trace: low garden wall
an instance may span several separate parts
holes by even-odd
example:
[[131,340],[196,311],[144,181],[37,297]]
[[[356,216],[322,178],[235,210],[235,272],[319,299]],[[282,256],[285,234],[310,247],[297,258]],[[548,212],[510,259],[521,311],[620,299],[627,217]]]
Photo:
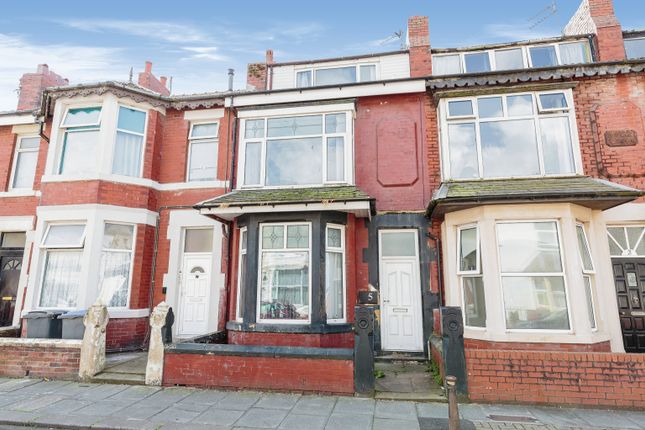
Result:
[[21,377],[25,376],[47,378],[74,380],[78,379],[81,348],[82,340],[40,339],[14,338],[0,338],[0,376]]
[[163,385],[168,386],[178,385],[238,389],[247,389],[344,394],[354,394],[354,371],[353,350],[342,348],[322,348],[212,344],[181,343],[168,346],[165,351],[163,377]]

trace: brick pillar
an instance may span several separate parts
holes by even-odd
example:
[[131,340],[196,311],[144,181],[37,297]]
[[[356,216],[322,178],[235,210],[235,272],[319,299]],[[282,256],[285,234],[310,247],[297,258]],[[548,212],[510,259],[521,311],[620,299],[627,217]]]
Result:
[[47,63],[38,65],[36,73],[27,73],[23,74],[20,80],[19,100],[17,110],[34,110],[39,107],[41,95],[44,89],[48,87],[59,86],[64,86],[69,84],[68,80],[49,70]]
[[270,89],[270,83],[267,79],[268,75],[269,66],[274,64],[273,54],[273,50],[267,49],[265,56],[265,63],[251,63],[247,65],[247,89],[252,90],[262,91]]
[[583,0],[577,11],[566,26],[563,31],[565,35],[595,34],[595,47],[599,61],[617,61],[624,60],[626,57],[621,26],[615,14],[612,0]]
[[408,19],[408,41],[409,51],[410,73],[410,77],[420,77],[427,76],[432,74],[432,65],[430,47],[428,16],[413,16]]
[[170,95],[170,91],[166,85],[167,79],[164,75],[158,78],[152,73],[152,62],[146,60],[145,64],[145,68],[144,72],[139,73],[138,81],[138,85],[145,88],[162,95],[166,96]]

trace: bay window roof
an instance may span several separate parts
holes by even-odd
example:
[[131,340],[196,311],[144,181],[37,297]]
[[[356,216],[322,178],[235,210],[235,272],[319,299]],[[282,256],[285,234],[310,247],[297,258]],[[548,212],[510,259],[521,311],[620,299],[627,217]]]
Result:
[[575,176],[573,177],[488,180],[460,181],[450,181],[442,183],[439,189],[435,192],[426,212],[428,216],[441,215],[446,213],[469,208],[484,204],[495,204],[519,202],[573,202],[592,209],[605,210],[633,200],[645,194],[643,191],[604,180],[585,176]]
[[374,199],[354,186],[330,186],[326,187],[304,188],[264,189],[239,189],[215,198],[198,203],[195,207],[204,215],[212,215],[219,218],[230,220],[245,213],[256,212],[254,213],[265,212],[293,211],[296,205],[300,211],[317,210],[334,210],[344,212],[350,212],[360,217],[370,217],[374,212]]

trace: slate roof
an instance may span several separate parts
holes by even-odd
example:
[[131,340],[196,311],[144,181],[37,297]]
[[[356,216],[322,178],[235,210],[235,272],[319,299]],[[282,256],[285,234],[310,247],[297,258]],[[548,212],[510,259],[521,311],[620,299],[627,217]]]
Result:
[[215,198],[201,202],[195,206],[198,209],[237,206],[248,206],[294,204],[303,203],[324,203],[358,201],[371,201],[375,200],[355,186],[329,186],[327,187],[303,188],[269,189],[248,189],[236,190]]
[[490,180],[456,181],[444,182],[434,195],[427,209],[428,216],[459,210],[484,204],[534,202],[575,202],[591,208],[604,210],[632,200],[645,194],[645,192],[605,180],[584,176],[541,178]]

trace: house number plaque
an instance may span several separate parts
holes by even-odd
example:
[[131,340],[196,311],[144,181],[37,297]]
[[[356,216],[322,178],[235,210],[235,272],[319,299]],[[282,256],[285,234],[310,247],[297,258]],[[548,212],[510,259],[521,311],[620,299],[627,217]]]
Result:
[[378,304],[378,292],[376,291],[359,291],[359,303],[362,304],[371,304],[373,305]]

